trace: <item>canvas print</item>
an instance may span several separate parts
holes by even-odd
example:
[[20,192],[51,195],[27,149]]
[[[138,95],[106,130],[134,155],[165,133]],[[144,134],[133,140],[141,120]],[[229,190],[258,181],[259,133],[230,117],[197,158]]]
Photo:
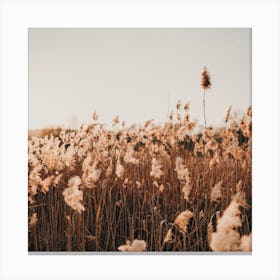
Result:
[[28,252],[115,252],[119,254],[131,253],[166,252],[252,252],[252,119],[251,96],[251,29],[245,28],[31,28],[28,32],[29,127],[28,136],[28,187],[28,248]]

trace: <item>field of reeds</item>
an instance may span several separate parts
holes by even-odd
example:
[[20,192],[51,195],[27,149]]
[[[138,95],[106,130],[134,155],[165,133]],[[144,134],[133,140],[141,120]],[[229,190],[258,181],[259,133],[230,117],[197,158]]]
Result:
[[242,117],[234,118],[230,108],[225,114],[224,125],[218,128],[209,127],[199,128],[196,122],[191,120],[189,113],[189,104],[182,104],[179,100],[175,113],[171,113],[166,123],[159,125],[150,120],[141,126],[128,127],[116,117],[110,128],[100,123],[97,114],[93,114],[92,124],[82,127],[78,130],[60,130],[54,134],[50,132],[43,137],[32,137],[28,142],[29,147],[28,166],[28,247],[29,251],[251,251],[251,238],[252,222],[251,207],[252,189],[251,170],[252,116],[251,107]]

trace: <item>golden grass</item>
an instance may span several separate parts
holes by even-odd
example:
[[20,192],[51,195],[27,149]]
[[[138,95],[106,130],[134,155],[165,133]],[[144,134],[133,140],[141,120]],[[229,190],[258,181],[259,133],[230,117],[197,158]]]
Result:
[[127,127],[116,117],[113,121],[114,128],[110,129],[99,123],[97,114],[93,113],[93,123],[75,131],[60,131],[57,136],[47,135],[43,138],[34,137],[29,140],[29,182],[28,190],[29,214],[29,238],[28,246],[30,251],[197,251],[251,251],[251,196],[252,192],[251,179],[251,109],[240,119],[233,119],[227,111],[225,127],[215,129],[211,127],[199,131],[195,121],[190,121],[189,104],[182,105],[180,100],[177,105],[177,119],[171,118],[161,126],[150,120],[140,127]]

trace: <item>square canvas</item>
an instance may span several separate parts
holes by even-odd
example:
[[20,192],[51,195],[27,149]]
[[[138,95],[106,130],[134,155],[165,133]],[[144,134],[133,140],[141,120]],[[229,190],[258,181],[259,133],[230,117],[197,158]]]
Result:
[[30,28],[28,34],[29,111],[28,154],[28,252],[114,252],[123,253],[164,252],[252,252],[252,126],[251,89],[251,29],[247,28]]

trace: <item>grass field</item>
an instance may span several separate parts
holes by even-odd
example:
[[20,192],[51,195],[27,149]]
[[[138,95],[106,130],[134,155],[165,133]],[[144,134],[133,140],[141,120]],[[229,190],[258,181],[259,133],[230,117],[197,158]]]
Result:
[[99,123],[97,113],[93,114],[92,125],[83,126],[78,130],[66,131],[62,129],[54,131],[50,130],[44,135],[29,138],[28,187],[28,242],[29,251],[251,251],[251,240],[252,220],[251,209],[252,189],[251,158],[252,154],[251,145],[252,115],[251,108],[240,118],[233,117],[230,108],[226,114],[223,127],[215,128],[209,127],[199,128],[196,122],[191,120],[189,113],[189,104],[183,104],[179,101],[175,112],[170,114],[166,123],[159,125],[150,120],[141,126],[128,127],[116,117],[110,128]]

